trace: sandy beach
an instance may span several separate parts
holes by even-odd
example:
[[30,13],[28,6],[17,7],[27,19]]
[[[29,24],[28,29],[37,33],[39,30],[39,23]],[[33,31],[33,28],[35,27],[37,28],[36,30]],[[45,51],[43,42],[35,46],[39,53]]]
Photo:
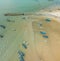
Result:
[[[20,51],[20,50],[25,53],[25,55],[24,60],[27,61],[60,61],[60,13],[59,15],[60,11],[58,10],[54,11],[54,10],[51,12],[47,11],[43,12],[45,11],[40,11],[36,14],[35,15],[21,16],[22,17],[18,16],[12,17],[8,17],[9,20],[11,20],[11,22],[9,21],[5,21],[6,25],[6,29],[3,34],[4,36],[4,38],[0,38],[2,42],[0,42],[2,47],[0,51],[1,51],[0,56],[0,61],[20,61],[20,60],[19,56],[18,51]],[[27,45],[27,49],[25,49],[22,45],[22,44],[25,40],[28,44]],[[39,32],[41,32],[44,31],[47,33],[45,34],[44,35]]]
[[[60,40],[59,36],[60,37],[59,33],[60,34],[59,30],[60,30],[59,26],[60,28],[60,23],[58,21],[60,20],[58,20],[54,17],[52,18],[48,16],[46,17],[40,18],[40,20],[38,21],[34,21],[33,23],[34,33],[34,37],[36,45],[37,46],[35,46],[39,56],[40,57],[42,61],[59,61],[60,60],[59,56],[60,58],[60,56],[59,52],[60,54],[59,50],[60,51],[59,47],[60,43],[59,39]],[[43,34],[38,33],[42,30],[42,31],[46,31],[48,33],[45,35],[48,35],[48,38],[45,38],[41,35]],[[38,22],[39,23],[42,22],[43,24],[43,28],[37,27]],[[51,18],[51,22],[49,23],[43,21],[47,18]]]

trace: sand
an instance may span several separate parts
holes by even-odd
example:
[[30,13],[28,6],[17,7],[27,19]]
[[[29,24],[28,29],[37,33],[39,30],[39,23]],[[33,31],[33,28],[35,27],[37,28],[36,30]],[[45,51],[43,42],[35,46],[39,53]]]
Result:
[[[6,27],[7,27],[3,34],[4,36],[5,37],[1,39],[0,37],[1,43],[0,41],[1,46],[0,44],[1,47],[0,50],[1,48],[0,52],[1,50],[0,55],[0,61],[18,61],[20,60],[19,57],[18,51],[20,50],[24,52],[25,54],[24,60],[27,61],[60,61],[60,18],[59,18],[60,16],[55,16],[57,12],[47,12],[45,11],[43,15],[33,15],[23,16],[19,17],[21,16],[12,17],[8,17],[8,19],[16,21],[14,23],[13,21],[11,22],[4,21],[6,22]],[[46,36],[47,34],[48,38],[44,38],[42,34],[40,34],[40,31],[45,31],[47,32]],[[28,47],[27,49],[23,48],[22,43],[25,41],[29,42],[28,43],[27,47]],[[50,22],[44,21],[47,19],[45,18],[50,18],[51,20]],[[39,23],[42,23],[42,26],[39,25]],[[58,13],[59,15],[59,10]],[[47,14],[49,15],[44,15]],[[23,18],[24,17],[26,18]]]

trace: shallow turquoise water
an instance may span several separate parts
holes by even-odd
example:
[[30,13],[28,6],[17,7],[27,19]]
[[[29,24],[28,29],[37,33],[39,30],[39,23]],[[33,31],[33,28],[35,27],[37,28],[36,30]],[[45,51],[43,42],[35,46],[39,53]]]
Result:
[[39,11],[39,10],[50,6],[55,4],[59,4],[60,2],[59,0],[54,0],[50,1],[46,0],[9,0],[3,1],[5,0],[0,0],[0,22],[2,20],[3,22],[6,18],[4,16],[5,13],[16,13],[29,12],[34,12]]
[[28,12],[32,12],[39,11],[39,10],[50,6],[55,4],[59,4],[60,2],[59,0],[51,0],[53,1],[45,0],[7,0],[3,1],[5,0],[0,0],[0,20],[5,20],[4,15],[6,13],[15,13]]

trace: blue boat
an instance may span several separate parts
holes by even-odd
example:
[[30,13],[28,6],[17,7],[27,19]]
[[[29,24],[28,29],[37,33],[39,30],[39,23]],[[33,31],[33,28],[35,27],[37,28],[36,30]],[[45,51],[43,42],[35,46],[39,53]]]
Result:
[[44,21],[48,22],[51,22],[51,19],[48,18]]
[[43,35],[44,38],[48,38],[48,36]]
[[24,57],[25,55],[22,51],[18,51],[19,55],[19,57],[20,61],[24,61]]
[[20,57],[20,61],[24,61],[24,57]]
[[46,34],[46,32],[44,31],[40,31],[41,34]]
[[22,57],[26,55],[21,51],[18,51],[20,57],[21,56]]

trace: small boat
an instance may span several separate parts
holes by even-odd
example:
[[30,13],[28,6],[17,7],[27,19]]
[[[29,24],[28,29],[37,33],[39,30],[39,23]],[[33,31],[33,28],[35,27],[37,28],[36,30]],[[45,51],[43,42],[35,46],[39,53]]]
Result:
[[8,14],[4,14],[4,16],[17,16],[24,15],[24,13],[20,14],[14,13],[6,13]]
[[13,20],[7,19],[7,22],[16,22]]
[[24,43],[22,43],[22,46],[26,49],[27,49],[27,45]]
[[3,29],[7,28],[3,25],[0,25],[0,27],[2,27]]
[[43,36],[44,38],[48,38],[48,36],[44,35]]
[[18,51],[19,55],[19,57],[20,61],[24,61],[24,57],[25,55],[22,51]]
[[21,55],[22,57],[26,55],[21,51],[18,51],[20,57]]
[[46,32],[44,31],[40,31],[41,34],[46,34]]
[[0,36],[2,38],[5,36],[1,35]]
[[48,18],[44,21],[48,22],[51,22],[51,19]]

